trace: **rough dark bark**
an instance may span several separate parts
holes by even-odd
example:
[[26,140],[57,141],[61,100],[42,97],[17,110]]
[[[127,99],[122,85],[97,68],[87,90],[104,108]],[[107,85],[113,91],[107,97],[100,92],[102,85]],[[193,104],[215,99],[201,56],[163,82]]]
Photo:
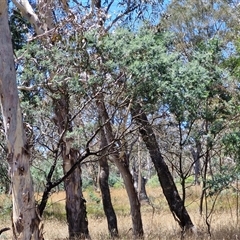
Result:
[[113,160],[123,178],[124,183],[128,196],[130,204],[131,213],[132,221],[132,228],[134,237],[142,237],[144,233],[143,228],[140,207],[140,203],[138,199],[137,193],[135,189],[134,184],[133,178],[130,172],[129,167],[127,156],[124,153],[120,155],[119,150],[116,145],[111,125],[107,111],[104,103],[104,99],[103,95],[99,92],[98,98],[97,102],[96,100],[98,113],[101,118],[101,122],[104,123],[103,127],[107,141],[108,145],[112,144],[111,145],[110,153]]
[[146,115],[142,110],[140,104],[135,104],[137,105],[132,106],[131,111],[133,118],[139,126],[139,131],[146,146],[149,152],[151,158],[156,169],[159,180],[170,209],[182,229],[185,230],[192,229],[194,225],[193,224],[189,215],[179,194],[175,184],[172,176],[161,154],[155,135]]
[[[81,171],[81,166],[75,169],[73,173],[64,181],[64,185],[66,193],[66,210],[68,225],[69,239],[83,239],[90,238],[89,234],[88,225],[86,206],[86,202],[83,196],[82,190]],[[64,95],[62,95],[60,99],[55,99],[53,100],[55,115],[55,122],[57,125],[59,130],[59,134],[61,134],[65,131],[72,131],[71,125],[69,117],[69,97],[66,90]],[[66,137],[62,138],[61,146],[63,162],[63,170],[65,175],[75,163],[78,159],[79,152],[72,147],[72,140]]]
[[195,185],[200,185],[200,179],[199,181],[200,175],[200,171],[201,167],[200,160],[202,148],[201,147],[201,143],[202,142],[198,141],[196,143],[196,152],[192,147],[191,151],[192,157],[193,155],[194,163],[194,181]]
[[[67,218],[69,233],[69,239],[84,239],[89,238],[88,223],[87,219],[86,202],[83,196],[82,190],[81,171],[80,165],[64,182],[65,189],[66,193],[66,208]],[[77,159],[78,151],[74,150],[75,149],[70,149],[69,155],[68,157],[69,161],[64,161],[64,165],[69,163],[72,167],[76,160]],[[68,167],[64,166],[64,173],[66,173],[65,171]]]
[[[99,178],[99,184],[101,192],[103,205],[104,211],[107,218],[109,232],[112,237],[118,237],[118,231],[116,214],[112,205],[111,198],[108,181],[109,175],[109,167],[107,158],[106,153],[106,151],[102,151],[102,155],[99,160],[100,169]],[[99,146],[103,149],[107,146],[107,142],[104,131],[105,130],[101,129],[101,146]]]

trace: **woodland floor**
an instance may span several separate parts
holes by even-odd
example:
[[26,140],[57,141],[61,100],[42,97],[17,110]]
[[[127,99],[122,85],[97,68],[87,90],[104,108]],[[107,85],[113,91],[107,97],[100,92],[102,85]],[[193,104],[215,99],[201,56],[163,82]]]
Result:
[[[199,210],[199,204],[200,190],[196,187],[192,187],[188,191],[188,200],[186,206],[197,229],[197,235],[187,235],[183,239],[198,239],[205,240],[209,239],[220,240],[240,240],[240,225],[237,212],[238,205],[236,196],[227,192],[220,197],[211,218],[209,220],[211,227],[211,238],[208,233],[205,214],[200,217]],[[142,205],[142,217],[145,235],[145,239],[154,240],[154,239],[165,240],[174,240],[181,239],[181,231],[177,223],[170,212],[162,194],[160,188],[148,188],[147,191],[150,199],[154,206],[154,209],[150,206],[146,204]],[[52,194],[47,207],[44,222],[45,240],[66,240],[68,235],[67,232],[67,224],[65,218],[64,210],[65,194],[62,192]],[[108,233],[106,220],[103,213],[101,203],[98,203],[100,199],[100,194],[92,190],[88,190],[84,194],[87,201],[87,205],[89,225],[89,229],[92,240],[103,240],[108,239]],[[118,226],[120,235],[120,239],[131,239],[131,217],[129,213],[128,200],[124,189],[112,189],[112,199],[118,219]],[[0,224],[0,228],[11,226],[9,215],[11,214],[6,214],[6,210],[3,204],[7,204],[6,196],[0,195]],[[11,239],[11,230],[0,235],[0,239]]]

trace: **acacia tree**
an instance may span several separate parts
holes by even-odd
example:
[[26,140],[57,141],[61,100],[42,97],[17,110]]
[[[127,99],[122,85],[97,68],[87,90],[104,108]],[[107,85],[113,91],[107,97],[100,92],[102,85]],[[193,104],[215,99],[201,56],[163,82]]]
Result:
[[11,187],[13,207],[13,231],[15,239],[42,239],[42,231],[39,227],[41,220],[36,210],[32,180],[30,172],[30,156],[29,147],[26,138],[22,120],[22,115],[18,95],[16,79],[16,74],[14,64],[11,36],[8,23],[8,12],[7,1],[0,1],[0,26],[2,34],[0,36],[0,60],[1,64],[0,69],[0,84],[1,106],[4,126],[8,149],[8,154],[7,158],[9,166],[9,170],[11,178]]

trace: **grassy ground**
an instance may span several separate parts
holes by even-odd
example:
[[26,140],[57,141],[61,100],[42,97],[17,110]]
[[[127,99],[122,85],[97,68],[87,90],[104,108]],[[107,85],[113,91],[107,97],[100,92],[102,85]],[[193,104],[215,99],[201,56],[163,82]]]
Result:
[[[196,187],[188,188],[188,201],[186,204],[192,219],[197,228],[197,235],[189,234],[183,239],[200,239],[205,240],[209,239],[220,240],[234,240],[240,239],[240,232],[236,210],[237,206],[236,196],[229,192],[224,192],[218,201],[214,212],[211,219],[209,219],[211,226],[211,238],[208,233],[205,216],[200,216],[198,209],[200,190]],[[181,232],[179,227],[169,210],[160,188],[147,188],[148,194],[155,208],[148,205],[142,205],[142,217],[145,235],[145,239],[177,240],[181,238]],[[44,224],[45,240],[67,240],[67,225],[64,212],[64,206],[65,196],[63,192],[59,192],[52,195],[50,199],[46,210]],[[89,223],[89,230],[93,240],[104,240],[108,238],[107,224],[104,215],[100,200],[100,194],[90,189],[84,193],[87,202],[87,206]],[[118,225],[121,239],[131,239],[131,218],[129,211],[128,200],[126,194],[125,189],[112,189],[112,199],[118,219]],[[1,213],[0,224],[0,228],[10,226],[10,219],[9,219],[11,203],[5,196],[0,196]],[[11,239],[11,231],[1,234],[0,239]]]

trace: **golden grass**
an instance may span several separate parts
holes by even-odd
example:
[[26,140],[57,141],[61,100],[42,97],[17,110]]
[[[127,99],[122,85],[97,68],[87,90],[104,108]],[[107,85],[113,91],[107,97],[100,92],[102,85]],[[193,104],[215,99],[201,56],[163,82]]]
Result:
[[[211,224],[211,238],[207,232],[207,227],[205,221],[205,217],[200,215],[198,211],[200,189],[193,187],[187,190],[189,200],[186,202],[187,208],[192,219],[197,228],[197,235],[190,234],[185,236],[185,240],[205,240],[209,239],[218,240],[235,240],[240,239],[240,230],[236,215],[236,198],[234,195],[227,193],[223,193],[216,206],[216,209],[210,222]],[[142,205],[142,217],[145,235],[145,239],[154,240],[177,240],[181,238],[181,230],[169,210],[161,190],[160,188],[147,188],[148,194],[155,207],[154,212],[152,207],[148,205]],[[58,214],[64,217],[60,218],[46,216],[44,222],[45,240],[66,240],[68,235],[67,223],[65,219],[64,209],[65,195],[63,192],[53,194],[50,198],[46,211],[49,212],[60,213]],[[87,205],[90,234],[93,240],[103,240],[108,239],[108,234],[107,223],[102,210],[101,203],[97,204],[95,200],[89,192],[85,192],[84,195],[87,201]],[[120,239],[131,239],[131,217],[129,211],[129,207],[128,200],[125,189],[111,189],[112,199],[118,220],[118,226],[120,235]],[[2,216],[0,219],[0,228],[10,226],[10,219]],[[11,231],[1,234],[0,239],[11,239]],[[100,198],[100,193],[97,192],[93,192],[95,198]],[[2,202],[1,195],[0,200]]]

